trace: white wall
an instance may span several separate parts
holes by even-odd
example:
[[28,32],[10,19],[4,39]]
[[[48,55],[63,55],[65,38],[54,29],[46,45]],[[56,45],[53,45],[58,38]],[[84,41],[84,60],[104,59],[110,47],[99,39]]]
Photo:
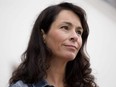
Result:
[[[23,53],[27,46],[28,41],[33,24],[40,11],[46,7],[46,6],[57,3],[64,0],[46,0],[42,1],[36,0],[0,0],[0,87],[7,87],[8,85],[8,81],[11,75],[12,69],[20,63],[20,57],[22,53]],[[115,18],[113,18],[116,12],[114,11],[112,7],[111,7],[110,11],[105,8],[104,7],[105,11],[101,6],[102,10],[98,8],[100,4],[96,5],[92,3],[91,0],[68,0],[70,1],[81,6],[82,7],[87,11],[88,19],[88,23],[90,27],[90,33],[88,42],[88,46],[87,48],[91,58],[91,66],[93,69],[93,73],[96,77],[97,83],[98,83],[100,87],[116,87],[115,79],[116,75],[115,76],[116,71],[115,67],[116,65],[115,61],[116,55],[115,56],[116,42],[115,38],[116,36],[115,34],[116,30],[116,22]],[[109,14],[110,12],[110,15],[106,15]]]

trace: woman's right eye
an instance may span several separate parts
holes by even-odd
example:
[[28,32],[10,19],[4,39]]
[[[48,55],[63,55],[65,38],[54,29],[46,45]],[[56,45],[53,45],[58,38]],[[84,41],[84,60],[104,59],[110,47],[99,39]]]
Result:
[[67,26],[62,26],[61,29],[69,30],[69,27]]

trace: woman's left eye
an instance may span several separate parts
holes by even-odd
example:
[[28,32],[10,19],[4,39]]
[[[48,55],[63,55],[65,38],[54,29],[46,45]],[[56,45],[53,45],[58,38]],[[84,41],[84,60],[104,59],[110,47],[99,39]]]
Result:
[[82,31],[80,30],[78,30],[77,33],[78,35],[82,35]]

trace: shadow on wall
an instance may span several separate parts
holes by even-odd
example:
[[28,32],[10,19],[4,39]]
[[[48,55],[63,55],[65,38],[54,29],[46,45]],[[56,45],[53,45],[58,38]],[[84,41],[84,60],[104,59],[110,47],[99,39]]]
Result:
[[87,2],[94,7],[99,11],[109,18],[110,19],[116,23],[116,16],[115,18],[116,14],[116,0],[88,0]]
[[116,9],[116,0],[103,0],[105,1]]

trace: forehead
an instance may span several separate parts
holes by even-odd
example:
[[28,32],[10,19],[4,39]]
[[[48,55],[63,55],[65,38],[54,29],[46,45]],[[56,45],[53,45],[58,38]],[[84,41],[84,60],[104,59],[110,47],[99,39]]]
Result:
[[81,26],[81,24],[79,16],[77,15],[73,12],[69,10],[62,10],[57,16],[54,22],[55,23],[59,23],[68,22],[76,26]]

